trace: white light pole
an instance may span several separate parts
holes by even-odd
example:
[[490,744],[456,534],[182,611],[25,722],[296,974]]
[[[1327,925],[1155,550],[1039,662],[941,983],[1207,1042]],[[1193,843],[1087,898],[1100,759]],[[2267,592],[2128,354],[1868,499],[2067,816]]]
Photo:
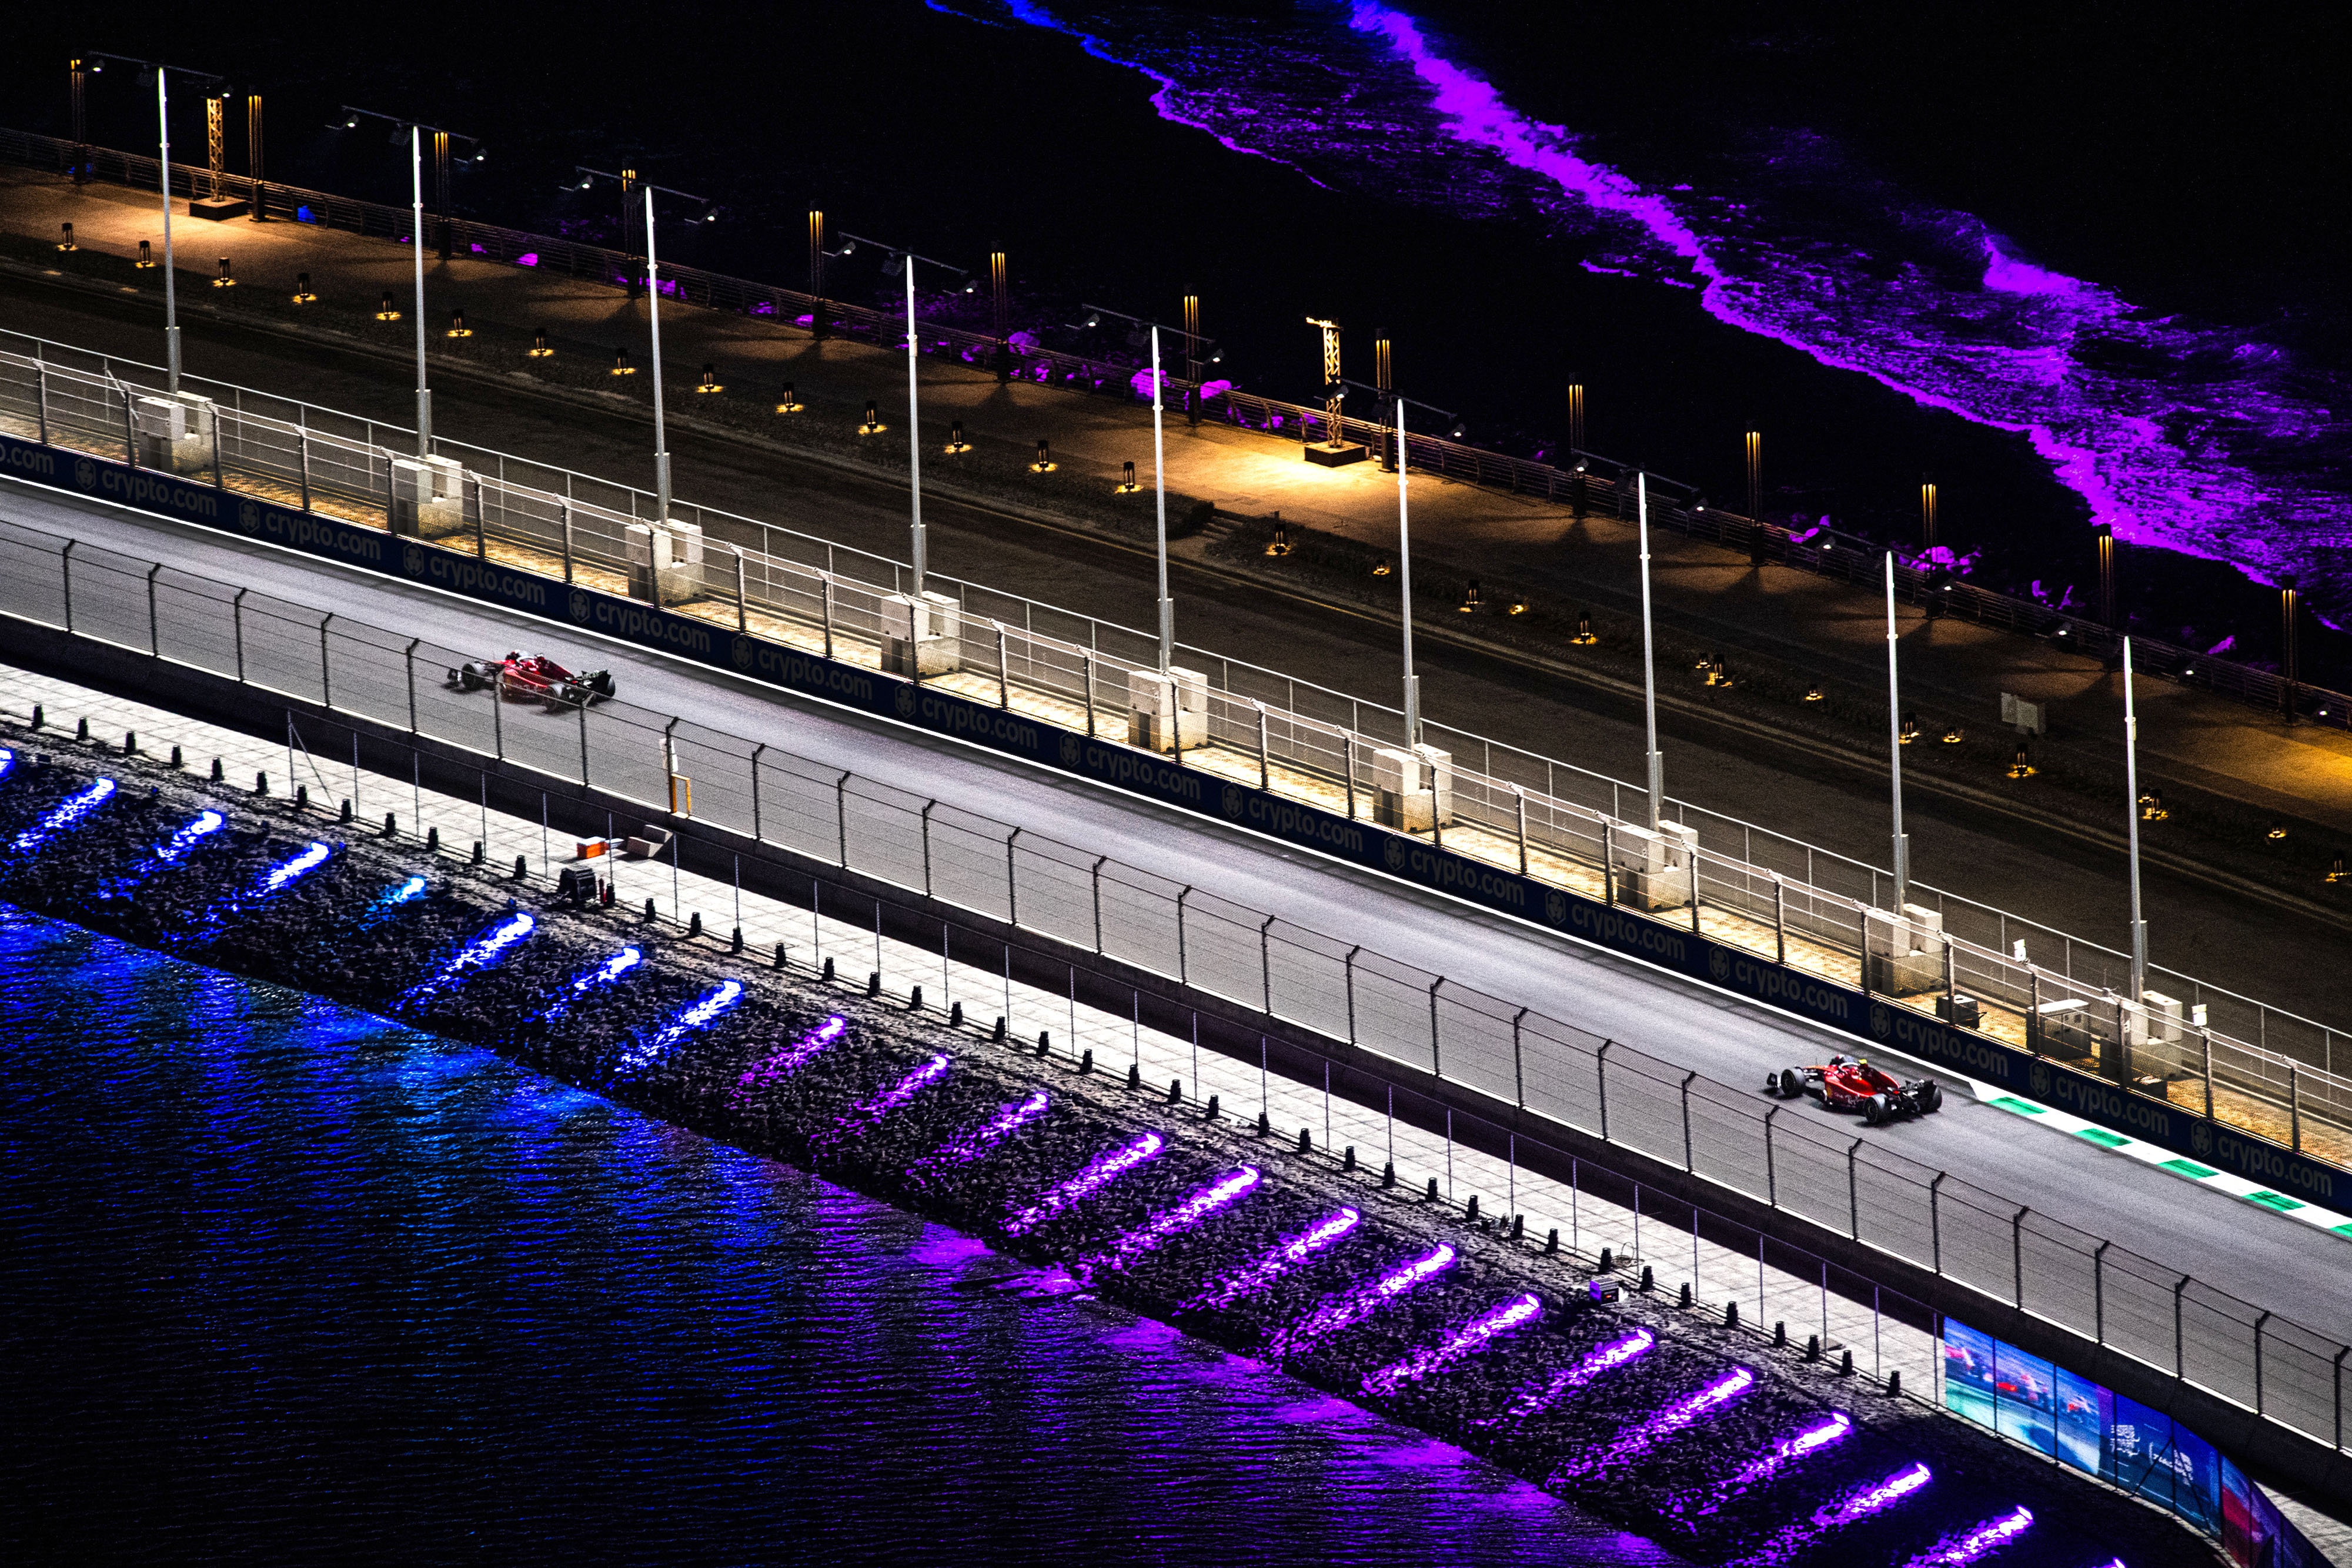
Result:
[[921,516],[920,495],[920,442],[919,418],[919,351],[915,309],[915,256],[909,252],[904,261],[908,407],[908,442],[910,463],[910,555],[912,570],[911,595],[919,599],[925,591],[927,567],[927,539]]
[[1885,560],[1892,807],[1893,858],[1895,886],[1894,908],[1898,915],[1907,904],[1908,845],[1904,825],[1901,762],[1902,747],[1898,670],[1898,632],[1895,591],[1895,561],[1891,550]]
[[163,206],[163,264],[166,312],[167,389],[172,395],[178,393],[182,362],[180,330],[176,319],[176,299],[172,225],[171,164],[168,133],[168,100],[165,68],[159,63],[154,67],[159,120],[159,157]]
[[431,455],[431,406],[427,373],[424,249],[425,243],[423,218],[421,164],[421,128],[413,122],[409,126],[412,165],[412,246],[414,253],[414,311],[415,329],[416,419],[418,455],[421,459]]
[[[1117,316],[1148,330],[1150,345],[1156,503],[1156,556],[1160,674],[1166,674],[1172,666],[1174,605],[1170,592],[1164,465],[1164,391],[1160,355],[1160,323],[1088,303],[1081,308],[1088,315],[1082,325],[1092,328],[1102,315]],[[1198,354],[1209,341],[1181,329],[1167,329],[1185,338],[1188,357]]]
[[1398,446],[1397,466],[1399,493],[1401,613],[1404,708],[1407,748],[1419,747],[1422,737],[1418,680],[1414,665],[1408,499],[1408,474],[1405,400],[1398,396],[1394,401]]
[[2147,951],[2147,925],[2143,915],[2140,874],[2139,838],[2140,801],[2137,780],[2137,731],[2130,638],[2125,637],[2122,643],[2126,753],[2127,812],[2131,937],[2130,1000],[2135,1007],[2141,1005],[2146,988]]
[[415,340],[417,455],[421,460],[432,455],[431,396],[427,373],[425,251],[427,235],[424,222],[421,144],[425,131],[454,140],[474,143],[473,158],[479,159],[483,152],[479,140],[405,119],[345,105],[341,129],[355,129],[361,117],[385,121],[395,127],[394,144],[397,145],[397,129],[408,131],[412,183],[413,311],[415,319]]
[[654,186],[647,185],[645,192],[647,291],[652,363],[652,394],[656,443],[657,527],[668,525],[672,491],[669,455],[667,450],[658,303],[660,292],[657,267]]
[[1663,818],[1663,758],[1658,747],[1655,695],[1649,538],[1647,519],[1646,473],[1637,474],[1637,507],[1643,632],[1647,789],[1647,826],[1654,832],[1659,830]]

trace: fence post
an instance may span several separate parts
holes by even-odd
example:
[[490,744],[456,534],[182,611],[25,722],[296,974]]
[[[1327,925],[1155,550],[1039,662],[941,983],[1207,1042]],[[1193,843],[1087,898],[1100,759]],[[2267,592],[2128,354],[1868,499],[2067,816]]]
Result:
[[1522,1051],[1522,1021],[1531,1009],[1523,1007],[1513,1018],[1512,1028],[1515,1076],[1515,1106],[1525,1108],[1523,1056]]
[[38,439],[42,445],[50,444],[47,415],[46,380],[46,362],[36,358],[36,381]]
[[1772,873],[1774,899],[1774,920],[1776,937],[1776,963],[1785,967],[1787,962],[1785,905],[1785,883],[1780,873],[1776,872]]
[[1273,1014],[1271,992],[1270,928],[1277,917],[1269,915],[1261,925],[1261,947],[1263,1009],[1270,1018]]
[[1193,889],[1188,884],[1180,891],[1176,900],[1178,945],[1179,948],[1179,984],[1189,984],[1189,975],[1184,917],[1185,914],[1185,900]]
[[222,455],[222,419],[216,407],[212,424],[212,449],[215,486],[226,491],[226,475]]
[[[1680,1092],[1685,1157],[1685,1172],[1695,1175],[1695,1166],[1688,1087],[1697,1075],[1696,1070],[1687,1072],[1680,1087]],[[1696,1239],[1696,1223],[1694,1232]]]
[[574,576],[574,552],[572,510],[571,498],[567,496],[559,500],[563,579],[567,586],[572,583]]
[[136,444],[135,419],[131,392],[126,386],[123,390],[123,405],[125,415],[125,425],[126,455],[128,464],[135,472],[139,466]]
[[1515,784],[1512,788],[1514,796],[1517,846],[1518,872],[1523,878],[1528,874],[1528,855],[1526,800],[1524,789]]
[[2343,1396],[2343,1375],[2344,1364],[2347,1354],[2352,1354],[2352,1347],[2340,1348],[2333,1362],[2334,1411],[2334,1435],[2336,1447],[2340,1450],[2344,1446]]
[[759,761],[767,747],[762,744],[756,747],[750,760],[753,837],[756,842],[761,839],[761,798],[759,783]]
[[1261,792],[1270,790],[1270,774],[1268,750],[1268,716],[1264,702],[1255,702],[1259,782]]
[[1858,906],[1858,969],[1861,990],[1865,998],[1873,995],[1868,970],[1868,926],[1869,906]]
[[2291,1060],[2287,1066],[2287,1094],[2290,1117],[2290,1148],[2299,1153],[2302,1147],[2299,1101],[2299,1064]]
[[1356,795],[1355,736],[1353,730],[1344,733],[1343,743],[1344,763],[1346,777],[1347,821],[1353,821],[1356,816]]
[[1433,1075],[1443,1080],[1438,1015],[1438,993],[1444,982],[1444,977],[1438,977],[1429,990]]
[[734,552],[738,632],[748,632],[748,605],[745,559],[741,549],[739,546]]
[[[330,656],[330,627],[335,614],[329,612],[322,618],[319,628],[320,642],[321,663],[320,669],[321,707],[332,710]],[[151,571],[151,616],[152,612],[152,592],[153,575]]]
[[927,801],[919,815],[923,878],[923,890],[927,897],[933,895],[933,879],[929,832],[930,816],[937,804],[936,800]]
[[1016,927],[1019,924],[1017,907],[1017,874],[1015,863],[1015,845],[1024,830],[1016,827],[1009,833],[1006,843],[1008,924]]
[[1859,1241],[1858,1178],[1858,1151],[1864,1140],[1858,1137],[1854,1140],[1848,1152],[1850,1215],[1850,1238]]
[[[408,711],[408,730],[413,736],[418,733],[414,653],[422,638],[413,638],[404,651],[404,660]],[[242,643],[240,632],[239,642],[239,676],[242,680]],[[237,597],[242,599],[243,590]]]
[[2022,1311],[2022,1271],[2021,1221],[2031,1207],[2021,1206],[2012,1218],[2012,1255],[2015,1305]]
[[[583,788],[591,787],[591,771],[588,725],[588,702],[584,695],[576,708],[579,722],[581,765],[581,779]],[[754,779],[756,789],[756,761]]]
[[1607,1095],[1605,1075],[1605,1055],[1613,1041],[1604,1040],[1597,1050],[1595,1057],[1597,1095],[1601,1125],[1601,1136],[1603,1142],[1609,1141]]
[[2200,1031],[2202,1044],[2203,1115],[2209,1123],[2213,1117],[2213,1082],[2211,1034],[2210,1029]]
[[157,601],[157,578],[163,566],[159,561],[152,566],[146,579],[150,614],[151,656],[160,658],[160,642]]
[[1101,886],[1100,871],[1108,857],[1105,855],[1097,857],[1090,873],[1092,890],[1094,925],[1094,949],[1098,955],[1103,953]]
[[[1776,1157],[1773,1139],[1774,1121],[1783,1106],[1776,1105],[1768,1110],[1764,1122],[1764,1142],[1766,1159],[1768,1192],[1768,1207],[1778,1209]],[[1761,1243],[1761,1237],[1759,1232],[1759,1248]]]
[[[70,556],[78,540],[68,539],[59,553],[65,629],[69,635],[74,632],[71,590]],[[240,679],[243,663],[240,656]]]
[[1088,739],[1097,738],[1096,692],[1096,672],[1094,653],[1090,650],[1082,651],[1084,695],[1086,712],[1086,735]]
[[2174,1288],[2176,1343],[2176,1378],[2185,1381],[2185,1366],[2183,1324],[2183,1298],[2186,1287],[2191,1281],[2191,1277],[2184,1274]]
[[[494,756],[503,759],[502,706],[503,673],[491,680],[485,688],[492,709],[494,738]],[[668,761],[667,728],[664,733],[666,764],[670,776],[671,809],[675,810],[675,765]],[[672,719],[672,727],[678,721]]]
[[2266,1310],[2258,1318],[2253,1326],[2253,1361],[2255,1407],[2258,1416],[2264,1413],[2263,1337],[2263,1327],[2273,1314]]
[[1357,1043],[1355,998],[1353,989],[1353,966],[1355,958],[1361,949],[1359,945],[1351,947],[1343,961],[1343,987],[1346,997],[1348,1017],[1347,1021],[1349,1044]]
[[851,771],[844,770],[836,781],[836,821],[838,864],[847,870],[846,841],[845,788],[847,779],[852,776]]
[[1939,1187],[1949,1173],[1939,1172],[1931,1182],[1929,1189],[1931,1234],[1931,1268],[1937,1275],[1941,1276],[1940,1239]]
[[1000,710],[1009,710],[1009,666],[1007,655],[1007,632],[1003,622],[996,622],[996,640],[998,658],[999,695]]
[[1701,892],[1700,852],[1695,844],[1690,849],[1690,868],[1692,880],[1691,897],[1691,930],[1694,936],[1701,935],[1700,907]]
[[307,513],[312,509],[310,451],[306,424],[298,424],[297,434],[299,478],[299,492],[301,509]]
[[834,616],[834,582],[829,575],[822,580],[821,600],[824,654],[829,661],[835,657]]

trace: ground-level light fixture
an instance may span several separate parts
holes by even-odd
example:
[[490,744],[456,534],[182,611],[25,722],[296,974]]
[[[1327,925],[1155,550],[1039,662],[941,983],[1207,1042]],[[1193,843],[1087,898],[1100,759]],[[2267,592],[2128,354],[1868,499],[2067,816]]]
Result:
[[2151,789],[2141,794],[2138,799],[2140,820],[2151,821],[2167,820],[2169,815],[2168,810],[2165,807],[2160,790]]
[[2266,831],[2266,839],[2273,841],[2281,841],[2288,838],[2288,830],[2284,822],[2273,821],[2269,826]]
[[1467,584],[1464,601],[1457,608],[1462,613],[1475,613],[1481,608],[1481,589],[1477,580],[1471,580]]
[[1516,599],[1508,605],[1507,612],[1511,615],[1522,615],[1528,612],[1529,607],[1528,601],[1523,598]]
[[1905,714],[1902,718],[1899,730],[1899,739],[1901,744],[1909,745],[1915,741],[1918,733],[1918,725],[1916,714]]
[[383,294],[378,310],[373,318],[380,321],[395,321],[401,319],[402,313],[396,306],[394,295],[390,289],[386,289]]
[[139,254],[134,265],[138,269],[154,269],[157,264],[152,254],[151,242],[142,238],[139,243]]
[[74,236],[74,229],[71,222],[66,222],[61,224],[61,237],[55,248],[60,252],[75,252],[79,247]]
[[2333,857],[2331,868],[2323,880],[2329,883],[2340,883],[2352,879],[2352,873],[2347,873],[2345,855],[2337,854]]
[[774,406],[774,412],[779,414],[786,414],[803,412],[803,405],[796,399],[794,383],[787,382],[782,385],[779,398]]
[[947,455],[957,455],[971,450],[971,445],[965,436],[962,421],[951,421],[950,439],[944,450]]
[[614,376],[624,376],[635,374],[635,368],[629,361],[628,351],[625,347],[616,347],[614,352],[614,361],[609,373]]
[[1140,486],[1136,477],[1135,464],[1131,461],[1125,461],[1122,465],[1122,480],[1115,488],[1115,493],[1124,495],[1139,493]]
[[218,276],[212,280],[212,286],[219,288],[233,287],[236,284],[233,275],[231,258],[224,256],[218,259]]
[[1599,640],[1593,631],[1590,611],[1580,611],[1576,634],[1570,639],[1573,643],[1580,645],[1592,645]]
[[299,305],[316,302],[318,297],[313,290],[311,277],[307,271],[298,272],[296,287],[290,298],[292,302]]
[[529,357],[541,358],[551,357],[554,351],[550,344],[548,331],[543,328],[535,329],[532,347],[526,351]]
[[702,369],[700,380],[694,391],[699,394],[718,393],[723,391],[723,384],[718,380],[714,362],[706,362]]
[[2012,763],[2007,770],[2007,777],[2016,779],[2033,776],[2038,770],[2031,764],[2027,741],[2021,737],[2017,744]]
[[859,436],[869,436],[882,433],[887,428],[879,421],[877,404],[875,400],[869,400],[866,406],[864,418],[857,429]]
[[1961,744],[1964,739],[1964,733],[1958,726],[1953,726],[1947,728],[1942,737],[1942,743],[1948,745]]
[[1037,440],[1035,460],[1029,465],[1032,472],[1040,473],[1050,473],[1058,468],[1051,455],[1049,439],[1041,438]]
[[1278,520],[1274,525],[1273,536],[1264,552],[1270,557],[1286,556],[1292,552],[1293,546],[1289,537],[1286,524]]
[[446,330],[446,335],[454,339],[469,337],[473,335],[472,329],[466,323],[463,308],[453,308],[450,327]]
[[1384,556],[1376,559],[1371,570],[1374,577],[1386,577],[1391,575],[1393,569],[1390,559]]
[[1811,703],[1818,703],[1825,700],[1825,692],[1818,685],[1810,685],[1804,695],[1804,701]]

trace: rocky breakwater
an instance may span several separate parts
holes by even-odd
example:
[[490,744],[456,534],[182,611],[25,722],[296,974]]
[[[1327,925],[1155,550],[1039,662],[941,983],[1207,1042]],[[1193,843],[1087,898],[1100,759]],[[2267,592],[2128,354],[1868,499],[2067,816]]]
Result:
[[197,961],[310,991],[511,1054],[552,1075],[950,1223],[1035,1266],[1024,1287],[1042,1296],[1084,1292],[1115,1301],[1474,1450],[1696,1563],[1943,1562],[1963,1548],[2020,1564],[2205,1561],[2205,1548],[2153,1511],[1831,1365],[1638,1288],[1597,1301],[1594,1269],[1332,1156],[1079,1061],[634,918],[562,906],[546,890],[157,764],[20,732],[0,742],[0,899]]

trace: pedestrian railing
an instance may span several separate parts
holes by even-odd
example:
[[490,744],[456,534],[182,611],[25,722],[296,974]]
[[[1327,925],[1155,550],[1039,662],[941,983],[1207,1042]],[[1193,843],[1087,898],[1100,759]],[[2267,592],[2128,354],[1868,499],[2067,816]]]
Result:
[[[688,818],[1164,977],[1685,1172],[2053,1323],[2332,1448],[2344,1447],[2344,1345],[2214,1287],[1822,1120],[1391,956],[1011,823],[617,698],[584,706],[522,704],[448,678],[472,653],[14,523],[0,522],[0,612],[669,813],[690,799]],[[1701,919],[1740,920],[1792,949],[1830,941],[1857,907],[1727,862],[1716,883],[1745,889],[1738,912],[1703,907]],[[1075,680],[1040,688],[1035,671],[1098,666],[1089,649],[1045,647],[996,623],[1013,662],[1007,700],[1084,703]],[[1695,1272],[1701,1211],[1672,1199],[1658,1207],[1671,1228],[1690,1228]],[[1500,1150],[1507,1130],[1467,1115],[1450,1134]],[[860,656],[873,633],[835,624],[836,656]],[[1220,741],[1226,766],[1255,768],[1255,755]],[[1419,1125],[1448,1124],[1442,1105],[1416,1102]],[[1518,844],[1516,824],[1483,829],[1492,841]],[[1345,763],[1315,775],[1344,791]],[[1768,916],[1761,887],[1781,906]]]

